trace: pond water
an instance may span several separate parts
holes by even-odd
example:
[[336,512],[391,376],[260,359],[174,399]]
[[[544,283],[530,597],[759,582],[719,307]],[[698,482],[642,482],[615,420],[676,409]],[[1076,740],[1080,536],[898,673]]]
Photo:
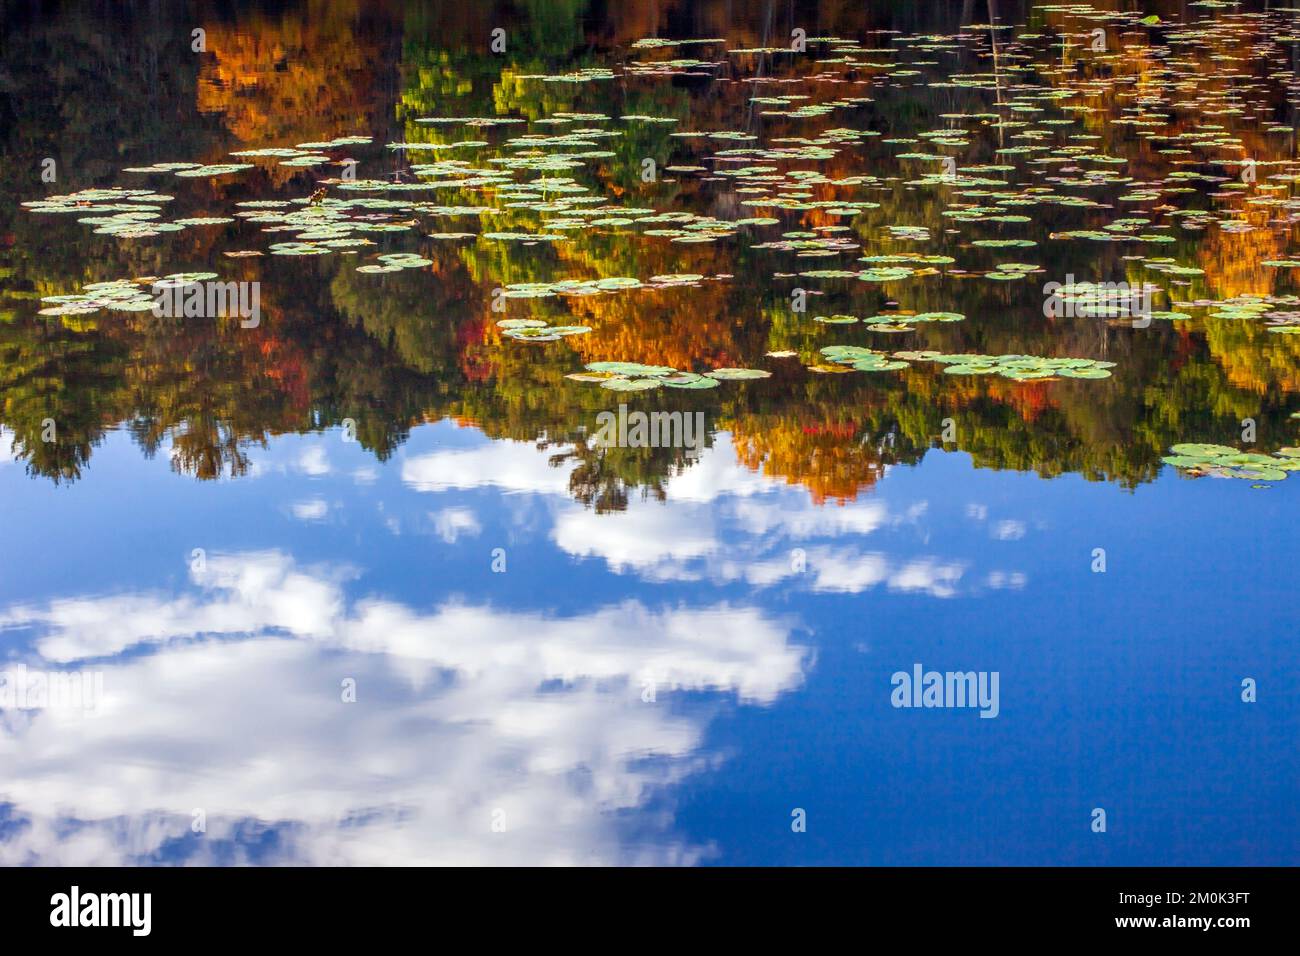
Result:
[[0,863],[1298,864],[1297,568],[1300,495],[1299,13],[1243,3],[1005,3],[373,3],[0,6],[0,528]]

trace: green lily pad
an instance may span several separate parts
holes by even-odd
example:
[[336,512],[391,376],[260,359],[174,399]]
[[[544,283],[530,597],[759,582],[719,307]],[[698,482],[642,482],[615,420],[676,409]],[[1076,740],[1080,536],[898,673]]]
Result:
[[616,391],[644,391],[661,387],[662,381],[656,378],[632,378],[616,377],[604,380],[599,384],[603,388]]

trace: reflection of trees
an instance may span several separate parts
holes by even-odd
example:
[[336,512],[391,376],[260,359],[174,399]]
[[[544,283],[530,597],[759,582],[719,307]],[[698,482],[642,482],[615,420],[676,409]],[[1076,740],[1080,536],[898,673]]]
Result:
[[[276,14],[257,9],[233,22],[208,17],[199,23],[206,31],[207,56],[203,57],[197,85],[196,106],[201,113],[217,114],[238,145],[289,145],[381,128],[382,100],[373,94],[384,78],[376,75],[395,54],[386,38],[393,35],[393,20],[383,8],[348,0],[310,0],[300,8]],[[271,169],[279,182],[302,171],[276,166]]]
[[[0,156],[6,174],[0,201],[0,294],[65,291],[68,282],[103,278],[96,265],[101,255],[121,253],[125,246],[112,242],[94,242],[89,249],[82,245],[87,229],[58,217],[35,217],[19,211],[19,201],[118,182],[118,169],[134,162],[199,154],[211,148],[213,129],[206,121],[193,119],[197,59],[171,26],[142,7],[128,5],[108,11],[83,5],[34,6],[0,3]],[[158,246],[138,243],[122,258],[132,264],[125,274],[151,274],[161,263],[152,254]],[[41,182],[42,161],[55,160],[56,182]]]
[[594,448],[580,440],[573,450],[556,454],[550,460],[554,467],[570,461],[575,463],[569,482],[570,492],[577,501],[594,508],[598,514],[626,509],[632,489],[637,489],[642,496],[662,500],[666,498],[665,481],[670,475],[684,469],[687,465],[685,457],[680,450],[661,448]]
[[[771,277],[841,263],[749,248],[752,236],[690,246],[613,230],[583,229],[554,246],[422,240],[433,266],[381,276],[356,273],[356,256],[222,262],[223,278],[264,278],[261,327],[105,313],[82,321],[35,318],[35,299],[93,279],[170,272],[177,262],[211,262],[220,232],[186,231],[168,243],[124,243],[86,236],[80,226],[16,213],[11,196],[0,200],[0,238],[7,238],[0,288],[21,295],[5,301],[0,322],[0,413],[30,471],[59,481],[75,479],[106,431],[124,422],[146,455],[165,449],[176,469],[203,479],[245,473],[249,449],[271,435],[331,427],[351,418],[362,446],[386,460],[419,422],[449,416],[500,437],[532,441],[572,464],[571,494],[600,511],[622,508],[634,494],[663,496],[666,478],[691,463],[681,449],[595,449],[589,440],[598,412],[618,407],[706,412],[712,426],[729,431],[742,463],[807,487],[817,500],[848,500],[872,485],[887,465],[915,463],[938,444],[945,418],[955,422],[956,448],[984,467],[1078,474],[1131,486],[1154,477],[1165,449],[1183,439],[1232,442],[1245,416],[1257,419],[1261,447],[1294,443],[1285,405],[1300,388],[1298,342],[1252,323],[1220,320],[1134,330],[1091,319],[1047,319],[1041,314],[1043,277],[1160,281],[1121,244],[1045,241],[1028,250],[980,250],[967,245],[973,237],[1024,233],[975,222],[950,235],[945,191],[892,180],[854,195],[881,203],[850,222],[867,255],[912,250],[950,253],[968,270],[1020,258],[1043,266],[1043,276],[1009,283],[927,276],[889,284]],[[126,24],[140,40],[111,49],[80,37],[85,24],[66,12],[12,31],[7,39],[4,160],[9,168],[35,169],[53,131],[79,123],[139,161],[221,155],[230,144],[296,141],[384,126],[372,109],[398,100],[397,122],[408,141],[462,138],[463,129],[414,124],[417,116],[513,114],[537,118],[562,110],[680,117],[690,129],[730,129],[743,115],[767,136],[810,136],[827,126],[868,124],[891,137],[945,126],[941,113],[984,112],[988,93],[903,86],[876,89],[873,111],[813,121],[751,116],[749,84],[704,85],[644,79],[570,86],[519,77],[605,62],[602,49],[673,23],[676,35],[726,33],[717,5],[627,6],[608,18],[576,2],[529,6],[502,59],[486,50],[499,10],[452,3],[370,11],[350,6],[253,15],[262,32],[252,41],[243,21],[208,20],[211,56],[202,67],[148,23]],[[951,377],[926,364],[892,374],[809,375],[794,361],[764,362],[766,349],[793,348],[806,361],[834,342],[950,351],[1105,357],[1119,363],[1108,381],[1016,382]],[[670,126],[628,125],[627,135],[607,142],[614,154],[571,175],[628,205],[691,210],[721,218],[763,214],[696,180],[640,182],[640,159],[692,163],[717,148],[669,138]],[[1189,286],[1165,286],[1179,298],[1274,292],[1282,278],[1250,266],[1285,249],[1288,234],[1264,228],[1270,206],[1243,212],[1261,228],[1244,234],[1175,232],[1177,242],[1153,251],[1205,269]],[[735,276],[693,287],[581,297],[509,300],[505,315],[592,326],[592,334],[547,345],[506,341],[498,333],[491,291],[507,283],[680,272]],[[563,378],[582,363],[625,359],[697,369],[729,365],[768,365],[775,378],[711,390],[624,396]],[[898,336],[812,323],[813,313],[875,314],[891,304],[908,311],[962,311],[968,321]],[[1134,175],[1155,180],[1168,170],[1161,156],[1093,115],[1101,152],[1135,156]],[[814,167],[835,178],[893,166],[895,148],[868,141]],[[71,188],[119,180],[84,136],[68,136]],[[1113,213],[1045,207],[1031,213],[1047,229],[1100,228]],[[738,43],[770,43],[784,26],[759,6],[739,16]],[[504,207],[483,222],[486,229],[529,232],[539,225],[538,213]],[[830,4],[817,10],[819,32],[852,34],[856,8]],[[173,96],[159,110],[109,118],[99,104],[146,97]],[[84,43],[88,66],[47,62],[41,43]],[[842,222],[815,210],[791,215],[762,236]],[[252,196],[236,185],[193,185],[212,209]],[[886,237],[889,224],[927,225],[935,240],[920,247]],[[169,126],[161,114],[187,115],[196,96],[221,124]],[[383,69],[388,42],[384,22],[403,24],[399,70]],[[815,289],[807,314],[792,313],[787,296],[796,283]],[[445,189],[435,201],[483,205],[491,194]],[[181,93],[146,90],[163,74],[179,76]],[[810,74],[817,66],[772,60],[765,68]],[[996,163],[991,140],[962,161]],[[524,127],[472,133],[497,143]],[[940,28],[935,12],[899,14]],[[56,442],[41,441],[46,418],[57,422]],[[1150,72],[1150,58],[1131,56],[1129,69]],[[1170,129],[1194,129],[1196,117],[1183,115]],[[1091,65],[1054,81],[1087,80]],[[1098,95],[1089,102],[1107,112],[1117,104]],[[63,103],[63,116],[51,113],[51,89]],[[818,200],[846,194],[817,185]]]
[[[18,323],[0,323],[0,422],[14,432],[14,451],[26,462],[29,473],[48,477],[57,482],[75,480],[90,459],[92,447],[101,441],[105,428],[118,417],[125,391],[122,376],[127,356],[115,343],[69,331],[56,322]],[[54,424],[53,441],[46,441],[50,421]]]

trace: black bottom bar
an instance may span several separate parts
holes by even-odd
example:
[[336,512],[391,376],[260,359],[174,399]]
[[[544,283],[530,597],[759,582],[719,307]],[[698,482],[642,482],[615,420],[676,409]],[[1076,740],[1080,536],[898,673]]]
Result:
[[1224,943],[1257,929],[1282,930],[1290,920],[1283,911],[1294,895],[1296,870],[1205,868],[1077,869],[850,869],[548,870],[100,869],[0,870],[0,909],[7,943],[42,936],[178,942],[368,942],[440,927],[472,932],[494,941],[517,933],[536,942],[539,930],[578,930],[598,920],[625,922],[628,931],[651,940],[690,926],[714,927],[729,940],[781,927],[824,930],[842,927],[859,935],[910,924],[927,943],[948,938],[989,941],[1110,937],[1183,938],[1194,935]]

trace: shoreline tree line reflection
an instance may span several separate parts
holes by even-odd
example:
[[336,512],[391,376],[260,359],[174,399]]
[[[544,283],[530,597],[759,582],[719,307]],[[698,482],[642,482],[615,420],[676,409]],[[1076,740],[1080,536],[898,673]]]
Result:
[[[28,216],[16,204],[37,194],[33,183],[0,198],[0,418],[29,474],[58,483],[81,479],[108,432],[125,427],[145,455],[167,454],[175,471],[204,480],[245,475],[252,450],[281,434],[337,428],[351,418],[359,443],[385,461],[422,422],[451,418],[498,437],[551,447],[555,462],[577,460],[570,492],[599,511],[620,510],[634,494],[663,498],[665,479],[691,465],[690,449],[603,447],[592,441],[600,413],[618,407],[705,415],[711,432],[727,431],[743,464],[807,487],[816,502],[850,500],[873,485],[888,465],[918,463],[932,448],[968,452],[977,466],[1085,476],[1131,487],[1154,479],[1171,444],[1187,440],[1238,444],[1243,419],[1254,419],[1260,449],[1297,443],[1291,412],[1300,383],[1299,337],[1269,335],[1256,324],[1216,318],[1137,329],[1095,318],[1045,318],[1039,284],[928,276],[882,285],[792,279],[808,263],[736,238],[687,248],[612,230],[576,233],[559,245],[419,242],[430,267],[382,276],[357,274],[355,257],[231,259],[220,253],[261,243],[236,225],[134,243],[93,236],[75,222]],[[3,159],[10,170],[36,171],[43,156],[59,157],[58,192],[122,182],[121,166],[170,159],[222,162],[232,150],[362,132],[376,135],[362,168],[392,174],[407,160],[384,142],[443,143],[449,133],[414,121],[428,115],[517,115],[537,120],[568,109],[678,117],[701,129],[761,129],[765,137],[804,136],[837,123],[755,118],[753,85],[682,78],[605,87],[521,82],[526,74],[626,62],[630,40],[656,34],[723,36],[752,47],[771,40],[773,24],[761,8],[724,23],[717,3],[656,14],[634,3],[614,18],[578,1],[532,10],[504,62],[472,40],[491,18],[483,11],[330,5],[328,16],[252,11],[206,22],[210,55],[196,59],[160,24],[144,18],[126,24],[133,43],[95,46],[90,14],[64,9],[35,22],[10,11]],[[211,267],[226,281],[261,282],[262,324],[116,313],[50,319],[34,315],[40,296],[74,291],[83,282]],[[811,375],[798,360],[764,359],[769,350],[808,354],[846,339],[882,348],[1104,357],[1117,365],[1106,382],[958,380],[926,365],[884,375]],[[1284,254],[1294,227],[1251,211],[1254,232],[1184,232],[1159,252],[1205,270],[1183,290],[1188,298],[1286,292],[1288,279],[1254,264]],[[733,219],[750,214],[733,193],[684,177],[642,181],[641,159],[687,156],[665,127],[641,126],[613,143],[591,178],[601,193],[627,203]],[[560,300],[512,301],[508,315],[591,325],[591,335],[542,345],[502,338],[491,293],[509,282],[685,272],[710,277],[699,285]],[[886,175],[865,194],[880,205],[850,221],[866,255],[917,249],[879,238],[888,225],[924,226],[963,269],[989,268],[1007,253],[972,249],[944,232],[952,225],[937,194]],[[742,364],[769,369],[773,378],[708,391],[625,396],[577,387],[563,377],[591,361],[636,361],[690,369]],[[851,119],[895,138],[943,126],[942,114],[988,109],[986,93],[873,83],[874,108]],[[1051,242],[1048,232],[1079,225],[1051,211],[1035,216],[1032,260],[1050,276],[1146,277],[1116,244]],[[320,174],[270,165],[234,181],[206,180],[169,188],[195,215],[253,198],[307,196]],[[968,321],[895,336],[849,334],[809,321],[813,313],[871,314],[894,308],[961,311]],[[1100,110],[1084,121],[1110,155],[1129,157],[1133,174],[1156,179],[1171,167],[1128,129],[1101,122],[1124,105],[1115,83],[1097,87]],[[1140,84],[1155,61],[1131,53],[1123,63],[1077,64],[1061,82],[1091,82],[1126,70]],[[954,31],[981,12],[896,13],[898,29]],[[830,81],[811,80],[816,64],[773,59],[767,69],[836,97]],[[828,176],[855,176],[874,155],[845,149],[821,168]],[[63,75],[44,52],[57,43],[83,47],[74,76]],[[851,14],[809,7],[809,22],[854,35]],[[786,231],[841,223],[816,208],[782,220]],[[1291,141],[1251,143],[1260,160],[1291,157]],[[789,293],[799,282],[819,293],[806,313],[792,312]],[[491,229],[532,228],[534,220],[504,209]],[[483,201],[448,190],[440,202]],[[1204,117],[1182,115],[1174,123],[1193,129]],[[879,29],[890,13],[864,14]],[[975,49],[967,66],[988,68]]]

